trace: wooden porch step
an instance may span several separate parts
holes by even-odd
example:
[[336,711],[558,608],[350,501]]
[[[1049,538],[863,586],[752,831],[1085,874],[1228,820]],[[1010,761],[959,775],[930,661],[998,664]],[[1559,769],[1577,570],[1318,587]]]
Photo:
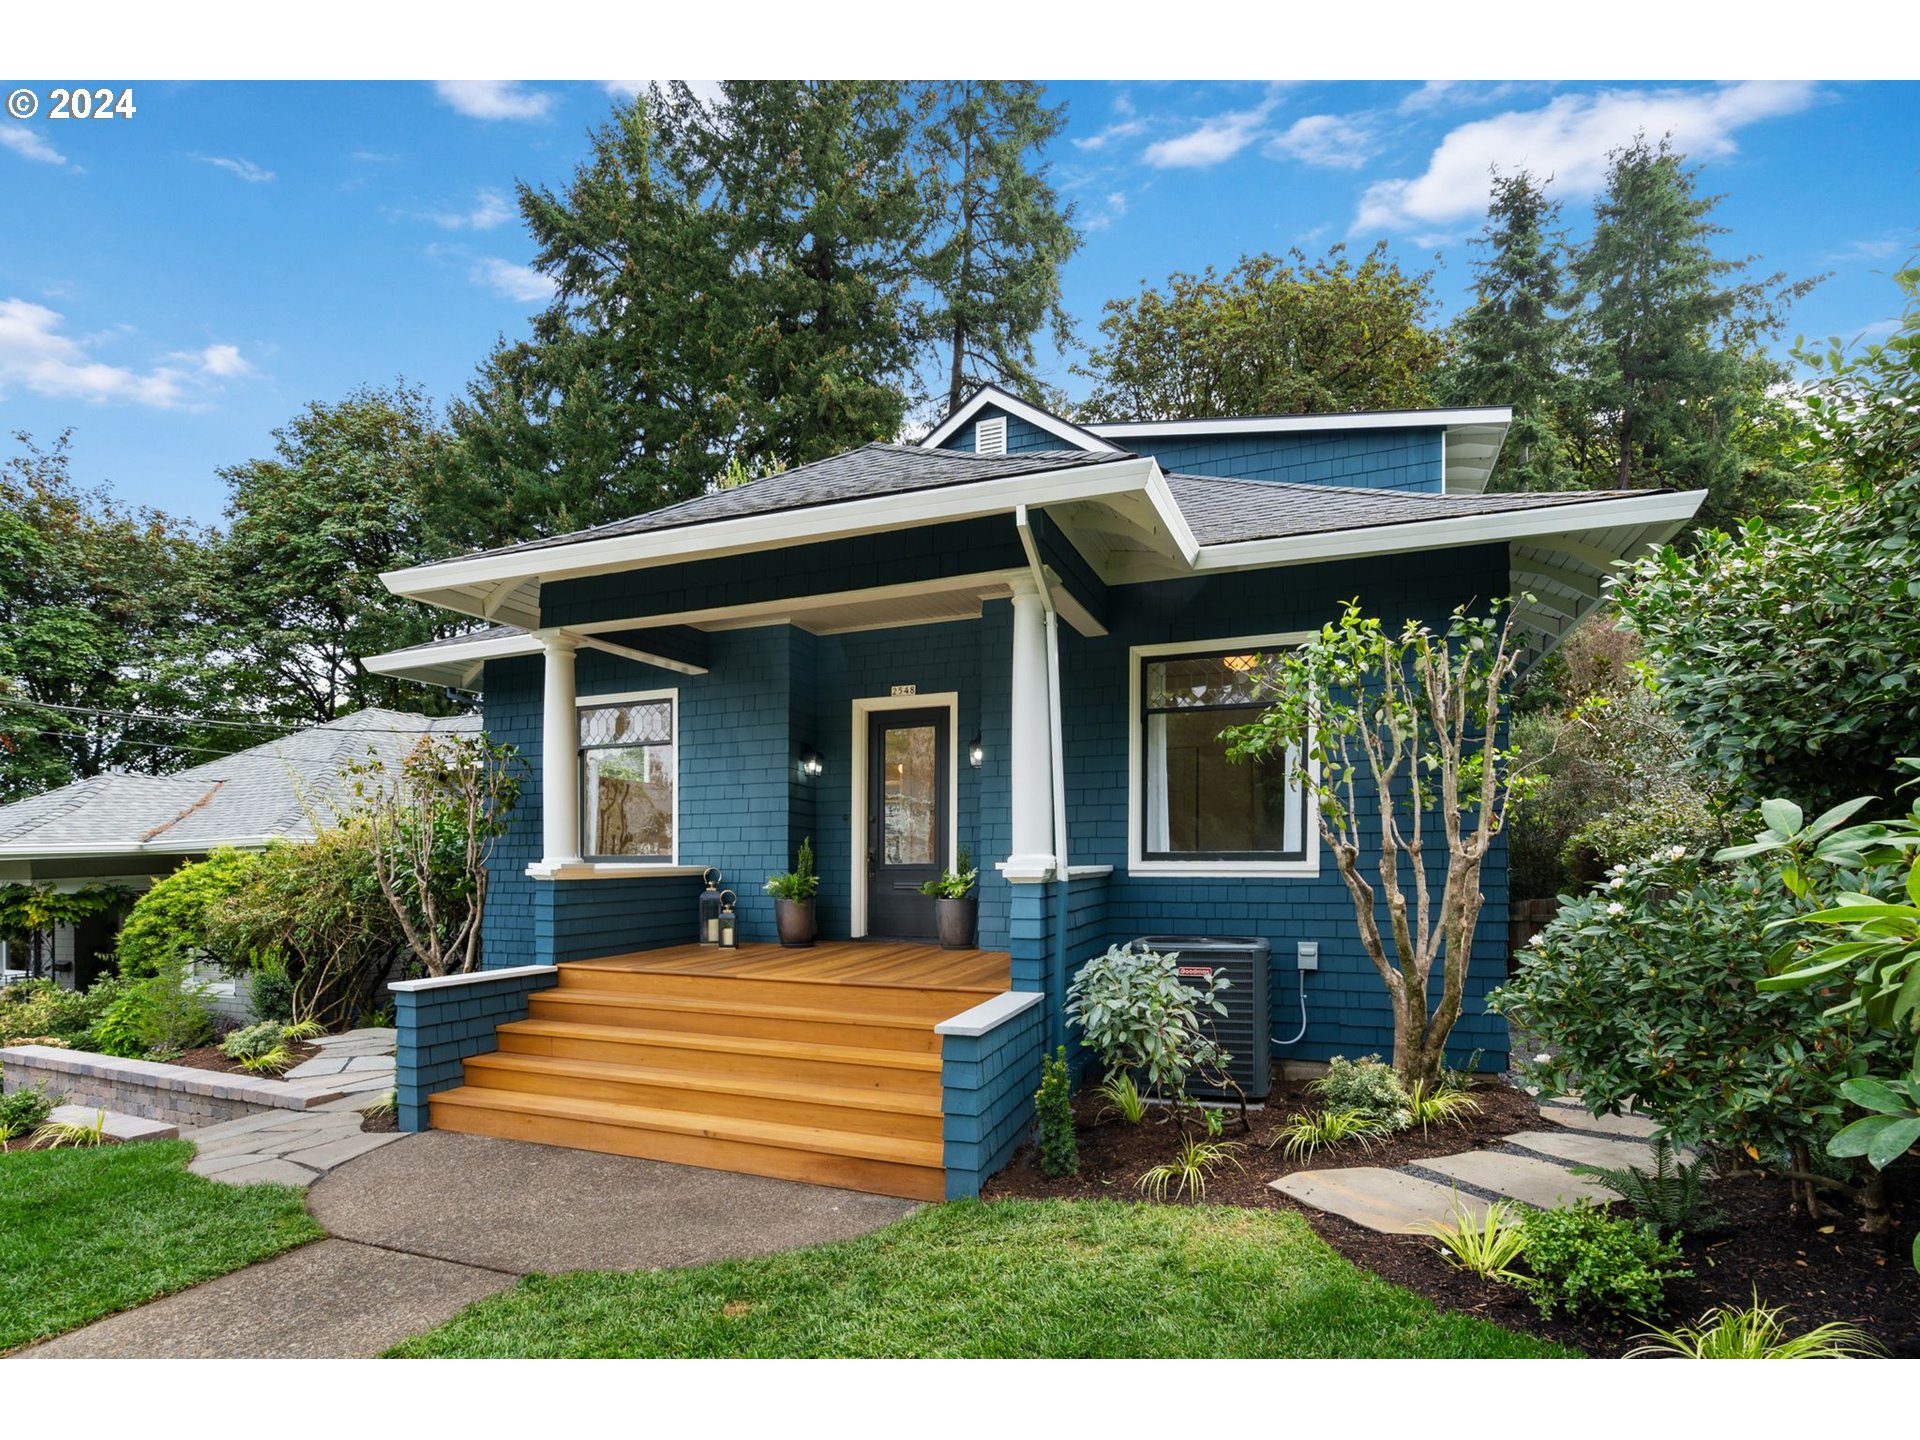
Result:
[[848,1088],[904,1091],[938,1096],[941,1065],[939,1054],[840,1045],[810,1040],[774,1039],[681,1030],[651,1030],[638,1027],[531,1018],[502,1025],[497,1030],[499,1051],[650,1067],[726,1073],[755,1078],[761,1083],[807,1083]]
[[728,1116],[703,1115],[583,1098],[468,1086],[437,1093],[430,1100],[433,1128],[619,1154],[925,1200],[943,1199],[945,1190],[942,1146],[938,1140],[905,1139]]
[[536,992],[530,1000],[530,1018],[663,1030],[679,1030],[770,1039],[810,1039],[843,1046],[938,1053],[939,1039],[933,1028],[935,1021],[915,1016],[853,1012],[837,1008],[758,1002],[737,998],[722,989],[713,995],[651,995],[576,987]]
[[806,1127],[938,1142],[942,1134],[942,1108],[939,1095],[790,1082],[769,1086],[765,1081],[733,1074],[514,1053],[495,1052],[469,1058],[463,1065],[467,1084],[478,1088],[600,1100],[652,1109],[776,1122]]
[[723,999],[790,1007],[828,1009],[844,1014],[880,1015],[922,1019],[930,1024],[948,1019],[1001,992],[987,988],[860,983],[800,975],[721,975],[665,969],[641,969],[584,961],[560,965],[557,993],[573,990],[611,991],[642,996]]

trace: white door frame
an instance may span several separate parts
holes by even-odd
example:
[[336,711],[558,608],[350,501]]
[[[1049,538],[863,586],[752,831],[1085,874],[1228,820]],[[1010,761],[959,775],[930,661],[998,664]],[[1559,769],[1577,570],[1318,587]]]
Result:
[[866,858],[868,835],[869,768],[868,745],[869,719],[874,712],[947,708],[950,717],[948,764],[949,866],[958,863],[959,694],[951,691],[911,695],[855,698],[852,703],[851,845],[851,937],[862,938],[868,933]]

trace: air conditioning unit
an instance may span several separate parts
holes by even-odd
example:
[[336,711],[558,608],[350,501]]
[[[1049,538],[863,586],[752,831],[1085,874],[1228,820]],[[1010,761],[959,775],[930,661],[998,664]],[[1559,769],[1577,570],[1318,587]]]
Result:
[[[1230,1056],[1227,1069],[1249,1102],[1264,1102],[1271,1089],[1271,1019],[1270,942],[1262,937],[1142,936],[1132,942],[1134,949],[1175,956],[1178,974],[1185,982],[1202,989],[1213,974],[1223,971],[1231,986],[1216,996],[1228,1008],[1225,1016],[1206,1012],[1219,1044]],[[1196,1078],[1189,1081],[1188,1092],[1198,1098],[1235,1099],[1232,1090],[1206,1087]]]

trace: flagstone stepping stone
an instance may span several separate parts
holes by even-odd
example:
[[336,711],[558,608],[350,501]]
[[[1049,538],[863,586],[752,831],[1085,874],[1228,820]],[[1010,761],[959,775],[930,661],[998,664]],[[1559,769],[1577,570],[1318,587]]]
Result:
[[91,1127],[98,1120],[102,1121],[102,1134],[104,1138],[123,1143],[175,1139],[179,1133],[178,1126],[170,1122],[128,1115],[92,1106],[65,1104],[53,1108],[49,1115],[49,1122]]
[[1366,1228],[1384,1233],[1423,1234],[1429,1222],[1452,1222],[1463,1212],[1476,1218],[1486,1210],[1486,1201],[1456,1192],[1452,1187],[1380,1167],[1352,1167],[1295,1172],[1270,1182],[1270,1187],[1303,1203],[1340,1216]]
[[1649,1139],[1660,1129],[1653,1120],[1645,1116],[1633,1114],[1595,1116],[1580,1107],[1546,1103],[1538,1107],[1542,1117],[1552,1123],[1573,1129],[1626,1138]]
[[1420,1160],[1416,1162],[1421,1169],[1439,1173],[1481,1190],[1497,1193],[1543,1210],[1571,1204],[1581,1199],[1611,1199],[1611,1193],[1587,1178],[1576,1175],[1554,1161],[1488,1150]]
[[1506,1143],[1569,1165],[1580,1164],[1617,1168],[1632,1166],[1649,1169],[1653,1163],[1652,1148],[1639,1140],[1623,1138],[1607,1138],[1564,1130],[1523,1131],[1506,1137]]

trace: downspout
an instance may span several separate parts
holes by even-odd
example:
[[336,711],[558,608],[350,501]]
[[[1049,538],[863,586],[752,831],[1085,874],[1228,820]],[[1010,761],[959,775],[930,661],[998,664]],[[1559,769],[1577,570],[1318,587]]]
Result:
[[1058,616],[1030,524],[1026,505],[1016,506],[1015,525],[1042,603],[1046,623],[1050,749],[1050,772],[1057,893],[1054,959],[1059,968],[1059,992],[1049,1006],[1049,1051],[1064,1039],[1063,1012],[1068,923],[1069,875],[1063,735],[1063,713],[1058,642]]

